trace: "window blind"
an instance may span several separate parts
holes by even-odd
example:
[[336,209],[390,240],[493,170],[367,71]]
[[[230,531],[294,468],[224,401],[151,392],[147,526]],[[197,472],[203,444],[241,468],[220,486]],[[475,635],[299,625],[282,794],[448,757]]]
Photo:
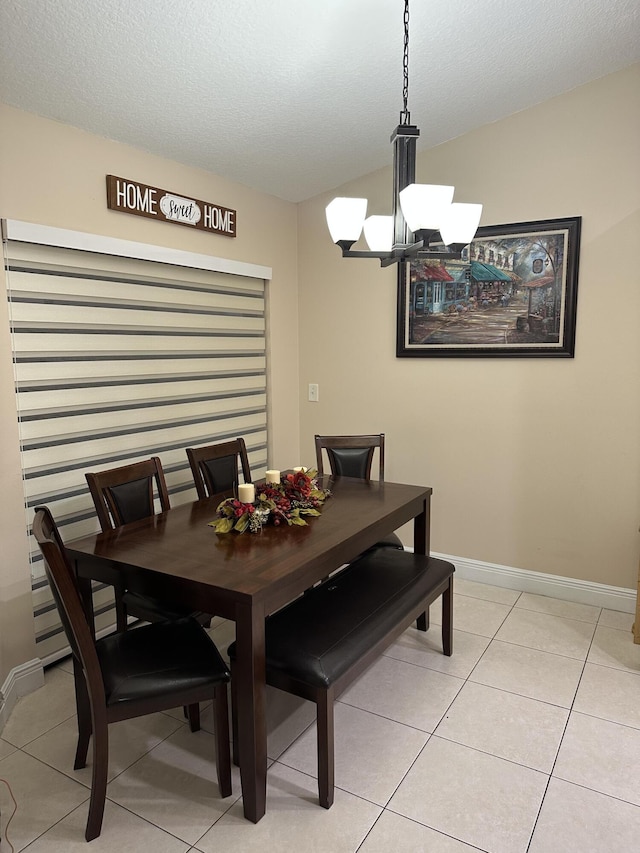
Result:
[[[4,242],[28,532],[35,505],[48,504],[67,541],[99,530],[84,472],[118,466],[157,454],[162,461],[173,506],[196,498],[185,448],[244,436],[254,477],[262,476],[267,464],[267,389],[265,317],[265,279],[244,275],[10,239]],[[31,538],[30,551],[37,647],[40,659],[51,661],[66,644],[36,542]],[[114,623],[112,589],[95,585],[94,594],[98,630]]]

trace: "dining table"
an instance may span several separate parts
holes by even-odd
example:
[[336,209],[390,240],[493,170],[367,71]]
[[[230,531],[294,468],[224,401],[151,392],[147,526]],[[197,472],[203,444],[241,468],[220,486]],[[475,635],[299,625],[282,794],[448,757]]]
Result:
[[414,552],[429,554],[430,507],[431,487],[324,475],[318,478],[318,487],[331,491],[318,516],[309,518],[307,525],[266,524],[259,532],[217,533],[209,523],[217,517],[217,507],[227,495],[219,495],[182,504],[118,528],[67,542],[66,547],[76,572],[87,615],[93,628],[92,581],[113,583],[115,578],[131,589],[236,622],[236,662],[233,676],[236,681],[240,773],[245,818],[256,824],[266,811],[267,747],[265,659],[265,618],[372,546],[390,532],[413,520]]

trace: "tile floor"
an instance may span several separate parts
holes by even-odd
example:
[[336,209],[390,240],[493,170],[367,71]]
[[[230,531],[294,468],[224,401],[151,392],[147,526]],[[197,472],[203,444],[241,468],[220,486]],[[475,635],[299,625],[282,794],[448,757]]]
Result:
[[[277,691],[269,691],[269,736],[268,813],[257,826],[243,820],[239,778],[234,770],[234,796],[224,801],[217,796],[210,711],[203,712],[203,731],[191,735],[179,710],[111,726],[110,777],[102,836],[87,847],[83,836],[88,804],[89,770],[72,771],[75,731],[73,685],[69,660],[47,671],[45,687],[19,701],[0,736],[0,778],[9,781],[19,806],[8,833],[15,849],[36,853],[71,853],[81,850],[154,853],[284,851],[328,853],[472,853],[621,853],[640,849],[640,647],[632,643],[630,615],[456,579],[454,656],[446,659],[440,652],[439,603],[431,609],[432,629],[425,635],[411,629],[342,696],[336,708],[336,800],[329,812],[316,805],[314,707]],[[226,649],[234,626],[216,619],[210,631],[221,649]],[[6,786],[0,783],[1,833],[13,808]]]

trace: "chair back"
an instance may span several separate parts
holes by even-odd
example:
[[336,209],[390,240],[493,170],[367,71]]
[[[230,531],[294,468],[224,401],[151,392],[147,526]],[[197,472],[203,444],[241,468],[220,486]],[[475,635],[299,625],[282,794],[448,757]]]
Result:
[[234,440],[196,448],[187,448],[186,451],[199,499],[217,494],[224,493],[237,494],[237,489],[239,478],[239,463],[242,470],[243,478],[245,483],[252,482],[246,446],[243,438],[240,437]]
[[331,472],[335,476],[346,476],[370,481],[375,448],[379,449],[379,481],[384,481],[384,433],[374,435],[326,436],[315,435],[315,442],[318,474],[323,474],[323,448],[326,452]]
[[168,491],[160,459],[154,456],[147,460],[96,473],[92,472],[85,475],[103,532],[155,514],[154,497],[154,482],[162,511],[168,510],[170,506]]
[[56,604],[65,633],[74,657],[82,667],[90,699],[104,701],[104,687],[94,640],[84,610],[74,571],[69,559],[57,526],[49,509],[45,506],[36,507],[32,530],[43,556],[46,575]]

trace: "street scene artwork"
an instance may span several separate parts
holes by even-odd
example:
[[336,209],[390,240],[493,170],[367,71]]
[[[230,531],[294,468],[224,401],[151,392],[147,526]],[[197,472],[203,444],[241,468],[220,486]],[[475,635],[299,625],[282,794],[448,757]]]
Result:
[[418,259],[399,269],[398,333],[398,356],[464,355],[557,356],[574,357],[580,222],[578,218],[481,227],[470,245],[464,249],[460,260]]

